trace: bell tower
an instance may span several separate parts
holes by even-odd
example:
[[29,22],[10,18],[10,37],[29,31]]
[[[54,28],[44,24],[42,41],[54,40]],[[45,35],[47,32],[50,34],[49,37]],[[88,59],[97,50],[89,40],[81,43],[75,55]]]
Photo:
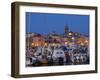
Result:
[[69,32],[69,30],[68,26],[65,26],[64,30],[64,34],[68,34]]

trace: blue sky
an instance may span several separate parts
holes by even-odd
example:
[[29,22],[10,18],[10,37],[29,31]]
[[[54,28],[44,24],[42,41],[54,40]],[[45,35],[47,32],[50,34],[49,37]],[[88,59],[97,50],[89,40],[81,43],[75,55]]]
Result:
[[89,15],[81,15],[65,14],[58,14],[42,13],[38,13],[26,12],[26,33],[29,32],[34,32],[42,34],[48,34],[54,32],[59,33],[57,34],[64,33],[64,27],[67,25],[71,31],[76,32],[78,32],[82,34],[89,35]]

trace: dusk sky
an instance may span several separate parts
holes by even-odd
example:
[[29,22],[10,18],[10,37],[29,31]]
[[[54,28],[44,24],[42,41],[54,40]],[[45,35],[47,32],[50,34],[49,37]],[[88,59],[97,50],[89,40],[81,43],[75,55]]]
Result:
[[34,32],[42,34],[48,34],[54,32],[59,33],[57,34],[64,33],[64,29],[66,25],[68,26],[70,30],[74,32],[78,32],[82,34],[89,35],[89,15],[81,15],[65,14],[59,14],[43,13],[34,13],[26,12],[26,33],[29,32]]

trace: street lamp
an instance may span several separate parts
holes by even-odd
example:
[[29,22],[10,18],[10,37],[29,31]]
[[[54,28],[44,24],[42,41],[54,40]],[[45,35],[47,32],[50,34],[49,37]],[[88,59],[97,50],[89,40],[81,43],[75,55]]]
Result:
[[84,46],[84,43],[79,44],[82,46]]
[[43,44],[46,46],[47,46],[47,43]]
[[36,44],[33,43],[30,45],[34,46]]
[[88,43],[88,40],[85,40],[85,43]]
[[55,46],[55,43],[51,44],[54,46]]
[[72,41],[73,40],[76,38],[72,37]]
[[71,36],[73,34],[71,32],[67,35]]
[[67,43],[69,42],[65,42],[65,45],[69,44]]

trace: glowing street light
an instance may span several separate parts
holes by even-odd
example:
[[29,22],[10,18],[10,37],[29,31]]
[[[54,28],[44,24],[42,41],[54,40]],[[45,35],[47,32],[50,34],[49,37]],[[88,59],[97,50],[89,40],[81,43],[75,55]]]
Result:
[[46,46],[47,46],[47,43],[43,44]]
[[53,43],[52,46],[55,46],[55,43]]
[[85,43],[88,43],[88,40],[85,40]]
[[69,44],[67,43],[69,42],[65,42],[65,45]]
[[84,43],[79,44],[83,46],[84,46]]
[[72,41],[73,40],[76,38],[72,37]]
[[34,46],[36,44],[33,43],[30,45]]
[[73,34],[71,33],[67,34],[70,36]]

